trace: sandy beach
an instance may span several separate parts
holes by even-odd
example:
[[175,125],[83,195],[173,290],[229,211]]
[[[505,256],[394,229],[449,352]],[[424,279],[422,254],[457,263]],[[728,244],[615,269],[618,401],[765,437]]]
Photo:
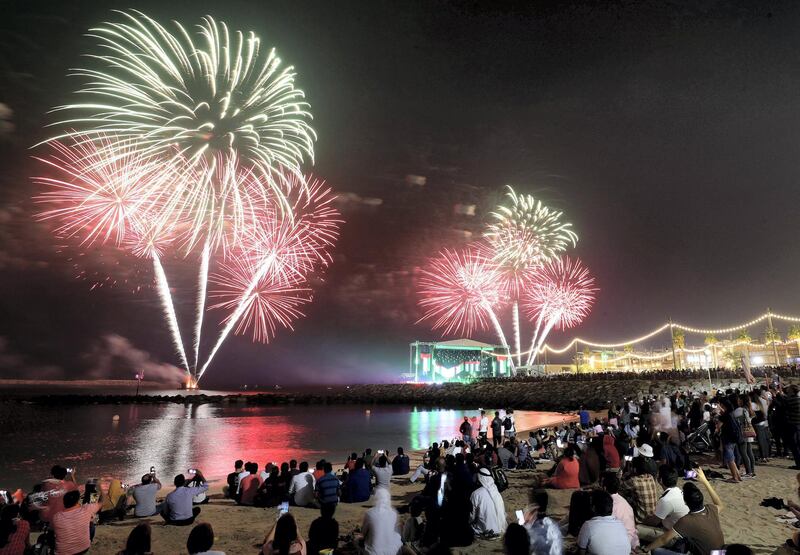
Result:
[[[783,512],[759,506],[761,499],[769,497],[794,498],[795,471],[789,469],[791,461],[784,459],[774,459],[768,464],[758,465],[758,477],[738,484],[727,483],[723,480],[711,480],[725,505],[721,520],[727,543],[743,543],[750,546],[757,554],[784,554],[790,551],[780,547],[791,534],[792,527],[776,519]],[[276,520],[277,508],[240,507],[221,496],[221,483],[213,483],[210,502],[203,506],[198,522],[210,522],[214,528],[216,537],[215,548],[230,554],[258,553],[264,537]],[[525,507],[535,476],[550,467],[551,463],[544,462],[534,471],[508,471],[510,486],[503,494],[507,513],[513,516],[514,511]],[[123,547],[127,535],[140,520],[130,518],[121,522],[98,526],[91,553],[113,554]],[[163,527],[160,517],[152,517],[154,553],[185,553],[185,544],[191,527]],[[364,512],[372,505],[368,502],[352,504],[340,503],[336,513],[341,535],[345,535],[361,524]],[[410,484],[407,477],[395,477],[392,481],[392,497],[394,505],[404,505],[423,489],[423,483]],[[572,490],[549,490],[551,494],[550,515],[559,519],[566,514]],[[502,553],[502,541],[476,541],[470,547],[454,549],[453,553],[471,554]],[[297,519],[300,531],[306,538],[310,523],[319,515],[318,510],[292,507],[291,511]],[[412,467],[421,460],[421,453],[412,453]],[[703,467],[717,469],[712,460]],[[574,538],[567,538],[567,545],[574,543]],[[165,486],[164,495],[173,489]],[[402,522],[408,515],[401,515]]]

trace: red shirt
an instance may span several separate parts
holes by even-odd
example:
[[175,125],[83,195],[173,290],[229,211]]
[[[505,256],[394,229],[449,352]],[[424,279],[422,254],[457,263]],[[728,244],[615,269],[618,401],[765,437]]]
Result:
[[55,555],[73,555],[83,552],[91,547],[90,531],[89,526],[95,514],[100,511],[101,503],[79,505],[62,511],[54,516],[52,520],[56,543]]
[[256,474],[251,474],[242,479],[240,486],[241,488],[241,492],[240,503],[243,505],[253,505],[255,496],[259,487],[261,486],[262,482],[260,476]]
[[8,537],[8,543],[0,549],[0,555],[23,555],[29,543],[30,524],[24,520],[19,520],[16,524],[17,527],[15,532]]
[[562,489],[580,488],[579,475],[579,462],[577,458],[569,459],[564,456],[559,463],[550,484],[553,488]]
[[614,437],[610,435],[605,435],[603,439],[603,451],[606,462],[607,468],[620,468],[621,463],[618,450],[617,449],[614,441]]

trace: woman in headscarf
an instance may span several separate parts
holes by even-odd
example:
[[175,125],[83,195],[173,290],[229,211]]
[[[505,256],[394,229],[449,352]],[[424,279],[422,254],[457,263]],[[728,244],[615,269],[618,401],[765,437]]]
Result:
[[365,513],[362,528],[364,543],[361,552],[367,555],[397,555],[402,548],[402,540],[398,530],[398,513],[391,505],[391,497],[389,491],[384,488],[377,488],[374,495],[375,505]]
[[478,480],[481,487],[477,488],[471,495],[470,499],[472,506],[470,521],[472,528],[476,535],[499,535],[503,534],[507,526],[504,502],[496,486],[490,470],[486,468],[480,468],[478,475]]
[[126,494],[119,479],[115,479],[110,482],[108,493],[105,497],[99,514],[100,522],[107,522],[116,519],[122,520],[125,516]]

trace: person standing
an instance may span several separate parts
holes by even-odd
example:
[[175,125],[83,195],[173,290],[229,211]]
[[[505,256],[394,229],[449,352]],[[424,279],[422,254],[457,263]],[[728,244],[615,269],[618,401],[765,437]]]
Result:
[[515,438],[516,434],[516,429],[515,425],[514,412],[511,408],[506,411],[506,416],[503,422],[504,435],[506,439],[510,440]]
[[462,441],[466,444],[471,445],[472,441],[472,426],[469,420],[469,416],[464,416],[463,421],[460,426],[459,431],[462,436]]
[[479,433],[478,435],[479,439],[479,443],[482,444],[488,443],[488,437],[489,419],[487,415],[485,410],[480,410]]
[[493,440],[493,447],[497,448],[498,446],[502,444],[503,420],[500,417],[500,412],[495,410],[495,415],[493,420],[491,422],[491,427],[493,435],[492,442]]

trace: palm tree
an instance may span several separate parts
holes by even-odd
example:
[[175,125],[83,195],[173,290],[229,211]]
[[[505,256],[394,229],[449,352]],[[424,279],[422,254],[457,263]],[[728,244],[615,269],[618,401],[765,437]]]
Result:
[[705,338],[704,343],[712,348],[712,357],[714,368],[718,367],[717,357],[716,352],[716,346],[719,341],[714,334],[708,334]]
[[677,353],[677,369],[683,369],[682,359],[682,355],[681,351],[685,346],[685,335],[684,331],[678,328],[673,330],[673,346]]
[[780,366],[780,362],[778,358],[777,344],[781,343],[782,340],[780,335],[776,329],[769,324],[765,330],[764,337],[764,341],[765,345],[773,345],[773,351],[775,358],[775,362],[776,366]]
[[736,342],[742,343],[743,346],[742,351],[743,354],[746,358],[748,367],[750,362],[749,351],[749,346],[752,341],[752,338],[746,329],[742,329],[739,333],[736,338]]
[[[797,324],[793,324],[788,330],[787,339],[791,340],[796,342],[798,347],[798,355],[800,355],[800,328]],[[788,345],[786,350],[788,351]],[[788,352],[787,353],[787,359],[788,357]]]

